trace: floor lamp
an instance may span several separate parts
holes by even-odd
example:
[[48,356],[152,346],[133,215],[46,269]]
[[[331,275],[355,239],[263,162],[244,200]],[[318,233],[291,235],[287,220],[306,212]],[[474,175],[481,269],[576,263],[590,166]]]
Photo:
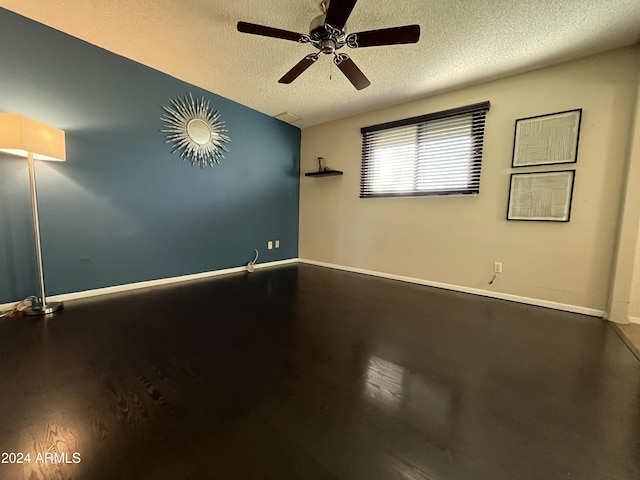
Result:
[[34,160],[66,161],[65,135],[63,131],[20,115],[0,113],[0,152],[2,152],[27,158],[28,163],[33,223],[40,292],[40,305],[35,305],[23,312],[28,315],[44,315],[52,313],[63,308],[63,304],[58,302],[47,303],[45,293],[44,277],[43,268],[35,177]]

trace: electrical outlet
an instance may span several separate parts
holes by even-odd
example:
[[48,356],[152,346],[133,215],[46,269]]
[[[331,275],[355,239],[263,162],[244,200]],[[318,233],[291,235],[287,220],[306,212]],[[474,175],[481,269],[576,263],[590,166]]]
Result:
[[275,247],[276,249],[280,247],[280,242],[279,240],[275,240]]
[[267,247],[269,250],[273,249],[273,243],[272,241],[268,241],[268,243]]
[[493,267],[493,272],[497,274],[503,273],[503,268],[502,262],[494,262]]

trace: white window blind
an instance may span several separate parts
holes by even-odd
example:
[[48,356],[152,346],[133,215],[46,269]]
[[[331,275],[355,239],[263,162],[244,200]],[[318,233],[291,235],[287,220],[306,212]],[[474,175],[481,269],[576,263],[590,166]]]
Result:
[[419,196],[428,195],[475,194],[479,192],[485,121],[486,114],[490,107],[489,101],[478,104],[363,128],[361,187],[360,197]]

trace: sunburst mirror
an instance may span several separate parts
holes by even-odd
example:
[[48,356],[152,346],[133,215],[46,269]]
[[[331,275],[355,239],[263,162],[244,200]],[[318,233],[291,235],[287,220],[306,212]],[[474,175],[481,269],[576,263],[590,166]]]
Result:
[[220,114],[212,109],[208,100],[203,97],[196,100],[189,92],[188,96],[175,98],[170,101],[170,106],[162,106],[166,113],[160,118],[165,124],[162,133],[166,133],[165,143],[172,143],[172,153],[179,153],[184,161],[188,160],[192,166],[211,167],[218,164],[228,150],[226,144],[230,142],[230,138],[226,135],[225,122],[220,119]]

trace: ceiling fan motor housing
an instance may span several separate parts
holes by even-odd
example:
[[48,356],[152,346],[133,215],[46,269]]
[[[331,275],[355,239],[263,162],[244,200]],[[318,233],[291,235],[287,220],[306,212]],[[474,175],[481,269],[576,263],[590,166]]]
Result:
[[333,54],[337,50],[345,46],[346,40],[344,31],[339,31],[325,24],[326,14],[322,14],[312,20],[309,29],[309,36],[312,42],[322,53],[329,54]]
[[309,29],[309,36],[314,40],[319,41],[323,39],[327,34],[326,30],[324,26],[326,14],[321,14],[313,19],[310,24]]

